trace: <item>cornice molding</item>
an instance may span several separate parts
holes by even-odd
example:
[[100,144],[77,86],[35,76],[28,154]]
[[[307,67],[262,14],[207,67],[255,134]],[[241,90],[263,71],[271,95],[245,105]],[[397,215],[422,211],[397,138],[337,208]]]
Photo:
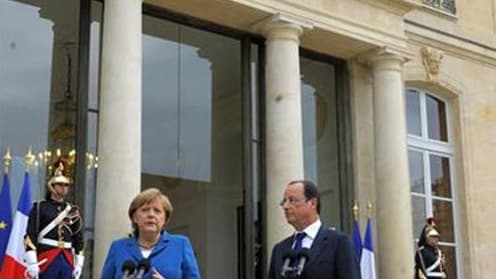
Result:
[[414,9],[415,9],[419,8],[423,6],[422,1],[423,0],[361,0],[359,1],[365,2],[371,5],[376,6],[393,13],[399,15],[403,15]]
[[[313,9],[313,8],[284,0],[276,0],[272,1],[260,0],[231,0],[237,3],[274,14],[281,13],[293,18],[297,18],[304,21],[312,23],[314,29],[320,29],[326,32],[330,32],[369,44],[376,47],[387,46],[400,52],[405,53],[409,52],[406,39],[403,32],[399,33],[392,33],[379,29],[375,26],[368,25],[360,20],[329,12],[329,11]],[[389,1],[400,2],[422,1],[420,0],[388,0]],[[386,0],[358,0],[361,1],[382,1],[386,8]],[[294,15],[294,8],[297,8],[299,13],[298,16]],[[253,32],[253,27],[257,25],[256,22],[252,27]],[[410,57],[409,54],[404,56]]]
[[436,48],[443,51],[446,55],[450,55],[477,62],[484,65],[488,65],[492,67],[496,67],[496,52],[486,48],[463,41],[458,38],[451,37],[428,30],[412,25],[406,25],[406,32],[408,39],[411,43],[416,43],[421,46],[428,46]]

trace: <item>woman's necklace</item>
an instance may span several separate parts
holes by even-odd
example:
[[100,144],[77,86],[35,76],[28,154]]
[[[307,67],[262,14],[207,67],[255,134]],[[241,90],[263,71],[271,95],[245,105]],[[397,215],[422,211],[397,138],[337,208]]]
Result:
[[147,250],[150,250],[156,245],[157,241],[150,242],[144,243],[146,241],[140,240],[138,240],[138,246]]

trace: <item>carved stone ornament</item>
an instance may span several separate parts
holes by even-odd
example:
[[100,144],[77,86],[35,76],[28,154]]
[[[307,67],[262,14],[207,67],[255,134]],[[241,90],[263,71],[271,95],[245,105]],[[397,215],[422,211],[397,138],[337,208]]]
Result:
[[427,75],[427,79],[430,81],[437,81],[438,73],[439,75],[440,65],[443,58],[443,52],[439,50],[434,49],[427,47],[423,46],[421,51],[423,64],[426,70]]

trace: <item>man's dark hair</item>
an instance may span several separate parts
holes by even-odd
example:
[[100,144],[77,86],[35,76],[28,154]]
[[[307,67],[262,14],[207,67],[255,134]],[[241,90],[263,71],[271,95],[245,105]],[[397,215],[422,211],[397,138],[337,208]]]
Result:
[[293,180],[295,181],[291,181],[288,185],[298,184],[299,183],[303,184],[304,188],[304,195],[306,199],[306,200],[315,199],[317,200],[317,213],[320,214],[320,204],[321,206],[320,199],[320,195],[317,187],[316,184],[309,180]]

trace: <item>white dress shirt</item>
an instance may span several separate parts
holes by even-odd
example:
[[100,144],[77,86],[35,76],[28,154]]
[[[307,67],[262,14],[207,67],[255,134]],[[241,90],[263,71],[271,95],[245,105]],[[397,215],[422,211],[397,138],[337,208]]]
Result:
[[[319,218],[316,221],[307,227],[302,231],[297,231],[293,232],[295,237],[297,233],[305,232],[306,234],[302,241],[302,248],[306,248],[310,249],[317,235],[322,224]],[[292,248],[293,246],[293,249],[295,244],[293,240],[293,243]]]

